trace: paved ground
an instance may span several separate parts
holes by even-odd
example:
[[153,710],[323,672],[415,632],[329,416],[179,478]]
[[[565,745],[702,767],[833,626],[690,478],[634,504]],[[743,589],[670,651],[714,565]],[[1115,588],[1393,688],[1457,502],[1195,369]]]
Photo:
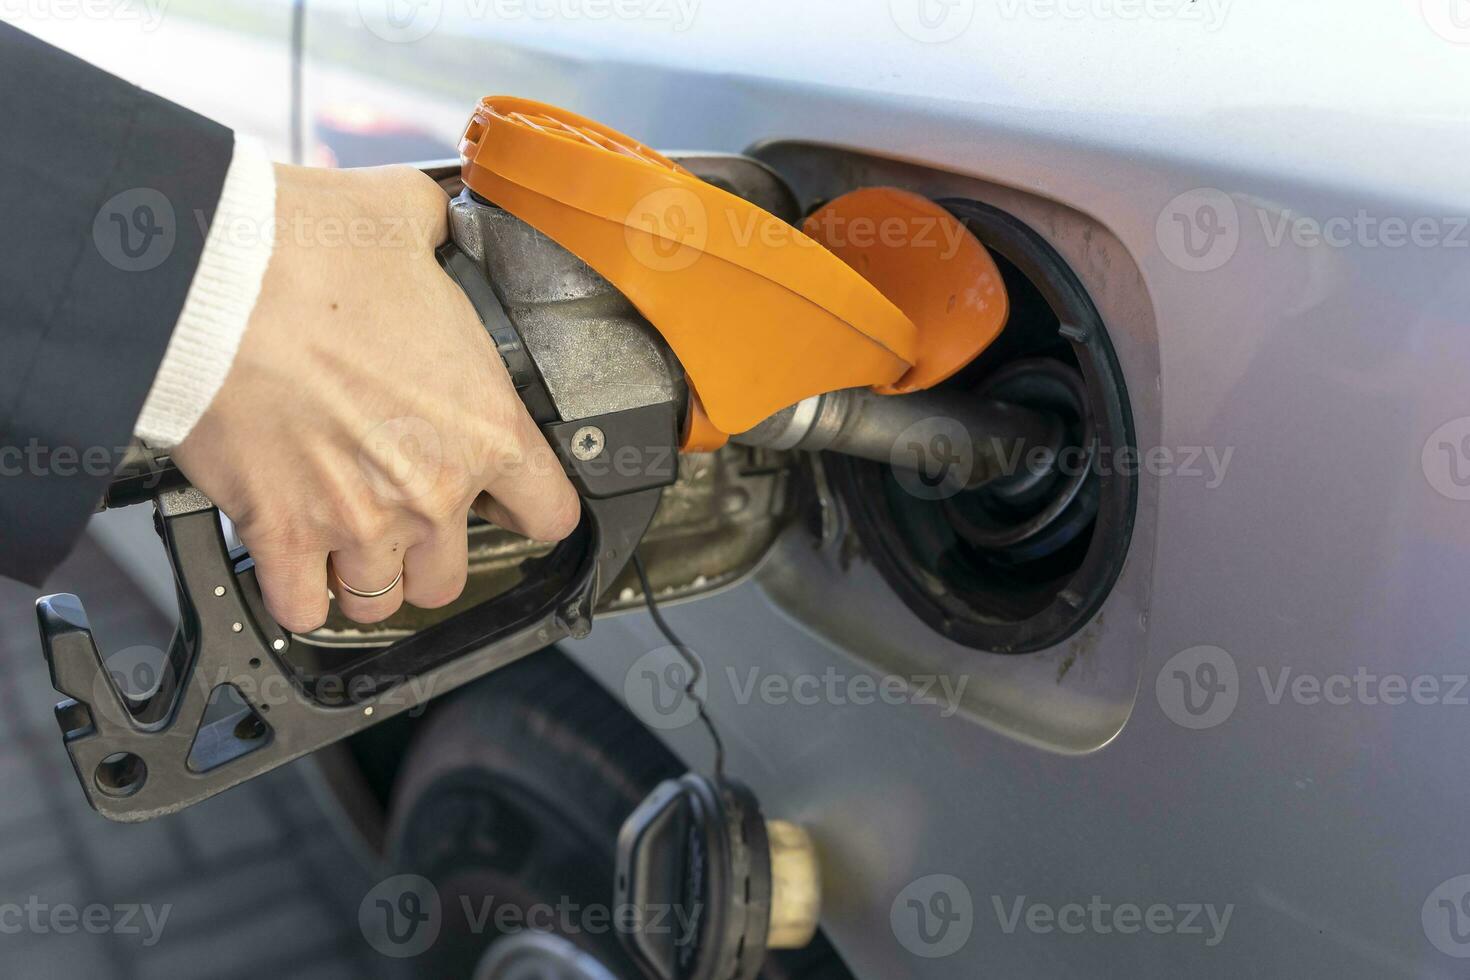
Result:
[[[10,980],[59,977],[122,978],[355,978],[367,980],[380,975],[383,962],[365,945],[357,924],[357,908],[373,879],[344,846],[307,783],[311,771],[297,763],[172,817],[138,825],[110,824],[89,809],[75,779],[50,710],[55,698],[36,639],[32,589],[0,579],[0,855],[0,976]],[[73,591],[82,595],[103,652],[138,644],[161,644],[172,630],[89,538],[48,584],[47,591]],[[68,918],[69,908],[84,910],[93,904],[107,907],[79,921]]]

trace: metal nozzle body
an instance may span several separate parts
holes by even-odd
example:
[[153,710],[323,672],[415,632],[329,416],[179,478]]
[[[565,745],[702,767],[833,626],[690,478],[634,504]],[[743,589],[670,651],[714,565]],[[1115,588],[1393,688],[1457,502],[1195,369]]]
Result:
[[1065,442],[1065,427],[1060,418],[1049,413],[951,391],[934,390],[904,395],[880,395],[867,389],[844,389],[809,398],[777,413],[754,428],[731,438],[737,443],[779,450],[832,451],[894,465],[906,465],[898,441],[912,428],[923,435],[926,424],[948,419],[967,434],[973,458],[969,487],[1000,481],[1029,481],[1035,476],[1026,465],[1028,454],[1037,449],[1050,450],[1053,459]]

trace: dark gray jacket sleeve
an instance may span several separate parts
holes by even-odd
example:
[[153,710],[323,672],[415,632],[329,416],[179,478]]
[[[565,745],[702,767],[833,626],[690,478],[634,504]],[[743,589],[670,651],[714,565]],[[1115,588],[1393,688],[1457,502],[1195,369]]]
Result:
[[127,442],[188,292],[233,151],[233,135],[228,129],[106,74],[6,24],[0,24],[0,243],[0,574],[38,585],[68,552],[96,507]]

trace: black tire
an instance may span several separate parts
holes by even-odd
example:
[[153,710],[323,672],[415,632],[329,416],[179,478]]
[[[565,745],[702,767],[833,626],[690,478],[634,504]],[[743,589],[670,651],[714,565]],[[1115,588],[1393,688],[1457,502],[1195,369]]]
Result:
[[[414,736],[392,792],[387,855],[398,872],[422,874],[436,885],[444,911],[440,937],[427,952],[403,963],[412,977],[469,978],[486,948],[503,933],[496,923],[509,922],[512,931],[535,911],[530,927],[561,933],[621,977],[640,977],[606,918],[612,899],[616,837],[624,819],[659,781],[685,771],[678,759],[621,704],[560,652],[549,649],[518,662],[445,699],[430,712]],[[851,976],[820,935],[814,945],[794,956],[771,956],[762,975],[772,980],[842,980]]]

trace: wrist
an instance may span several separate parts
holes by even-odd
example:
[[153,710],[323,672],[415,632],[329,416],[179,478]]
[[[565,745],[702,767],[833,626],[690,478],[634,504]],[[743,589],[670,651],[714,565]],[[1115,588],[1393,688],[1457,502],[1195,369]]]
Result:
[[225,381],[257,299],[273,251],[276,187],[274,168],[259,146],[237,136],[234,151],[200,261],[179,318],[133,431],[136,436],[161,449],[176,446],[187,436]]

